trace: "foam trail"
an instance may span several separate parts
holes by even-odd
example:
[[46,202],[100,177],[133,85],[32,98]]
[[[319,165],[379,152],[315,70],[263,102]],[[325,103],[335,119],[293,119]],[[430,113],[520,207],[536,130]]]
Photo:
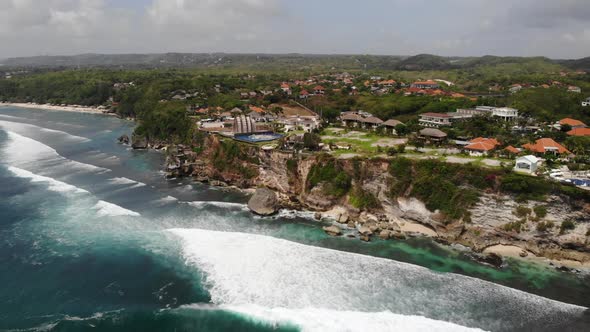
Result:
[[146,186],[146,184],[144,183],[133,180],[123,177],[118,177],[107,180],[109,183],[119,185],[132,185],[133,188]]
[[220,208],[231,209],[235,209],[248,210],[247,205],[245,204],[229,202],[213,201],[196,201],[192,202],[181,202],[191,206],[199,208],[211,207],[212,206]]
[[131,216],[138,217],[142,215],[134,211],[129,210],[117,205],[104,201],[100,200],[93,208],[93,209],[97,210],[97,215],[101,217],[110,216],[114,217],[119,216]]
[[[436,273],[422,267],[381,258],[304,245],[271,237],[252,234],[221,232],[193,229],[171,229],[170,232],[183,240],[183,254],[188,264],[204,272],[212,301],[219,305],[237,305],[252,304],[267,308],[283,308],[292,309],[321,308],[340,311],[382,312],[387,311],[407,315],[418,315],[466,326],[479,327],[492,330],[513,330],[519,326],[563,323],[580,318],[585,308],[548,299],[485,281],[460,275]],[[501,321],[495,317],[505,317]]]
[[22,178],[30,179],[34,183],[44,183],[48,184],[48,189],[52,191],[63,193],[69,192],[72,193],[90,193],[85,190],[69,184],[47,177],[39,175],[33,173],[10,165],[7,169],[11,172],[16,176]]
[[28,163],[42,161],[48,161],[57,162],[71,170],[88,171],[105,173],[111,171],[110,169],[104,168],[67,159],[62,156],[54,149],[40,142],[11,131],[6,131],[9,139],[9,144],[6,144],[3,150],[7,161],[10,163],[15,163],[19,164],[24,163]]
[[57,134],[60,138],[74,141],[83,142],[87,142],[91,141],[89,138],[83,137],[71,134],[63,131],[46,128],[30,124],[8,121],[0,120],[0,126],[8,129],[12,131],[20,132],[29,132],[32,130],[34,130],[48,133]]
[[482,331],[482,329],[470,328],[443,321],[435,320],[420,316],[395,314],[388,311],[374,313],[353,311],[340,311],[316,308],[295,309],[277,308],[266,308],[253,305],[240,305],[234,306],[220,306],[225,310],[242,314],[263,321],[269,322],[275,325],[295,324],[304,332],[342,331],[357,332],[371,331],[378,332],[396,331],[417,332],[427,331],[436,332],[457,331],[455,332]]

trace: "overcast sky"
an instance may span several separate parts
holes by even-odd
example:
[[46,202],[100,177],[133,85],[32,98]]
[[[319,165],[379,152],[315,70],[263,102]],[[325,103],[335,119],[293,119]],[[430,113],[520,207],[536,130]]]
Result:
[[322,0],[0,0],[0,57],[92,53],[201,52],[284,53],[337,53],[411,55],[422,53],[465,56],[491,54],[495,55],[546,56],[553,58],[578,58],[590,56],[590,0]]

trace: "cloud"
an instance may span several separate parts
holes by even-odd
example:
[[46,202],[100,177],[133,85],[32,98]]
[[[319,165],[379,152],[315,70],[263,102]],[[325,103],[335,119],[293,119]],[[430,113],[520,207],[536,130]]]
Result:
[[399,54],[436,53],[442,55],[541,55],[562,58],[590,56],[590,33],[587,27],[590,15],[588,0],[442,0],[434,2],[425,0],[373,0],[359,5],[358,1],[346,0],[115,0],[0,0],[0,44],[9,46],[0,48],[0,57],[50,54],[169,52],[255,52],[278,53],[292,52],[309,53],[358,53]]

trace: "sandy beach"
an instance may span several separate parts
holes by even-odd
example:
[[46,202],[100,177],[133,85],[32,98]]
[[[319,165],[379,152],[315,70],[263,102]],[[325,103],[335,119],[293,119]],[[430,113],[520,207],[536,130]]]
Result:
[[7,106],[18,107],[22,108],[43,110],[64,111],[82,113],[102,114],[109,115],[116,115],[112,113],[103,113],[106,109],[95,107],[84,106],[76,105],[63,105],[65,106],[57,105],[46,104],[26,103],[10,103],[0,102],[0,106]]

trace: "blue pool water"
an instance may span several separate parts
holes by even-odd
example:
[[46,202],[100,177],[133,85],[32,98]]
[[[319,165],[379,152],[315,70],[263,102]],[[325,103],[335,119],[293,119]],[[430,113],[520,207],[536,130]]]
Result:
[[281,138],[284,136],[281,134],[274,133],[270,132],[265,133],[245,134],[239,134],[234,136],[235,139],[238,140],[247,142],[251,143],[266,142],[273,141]]

